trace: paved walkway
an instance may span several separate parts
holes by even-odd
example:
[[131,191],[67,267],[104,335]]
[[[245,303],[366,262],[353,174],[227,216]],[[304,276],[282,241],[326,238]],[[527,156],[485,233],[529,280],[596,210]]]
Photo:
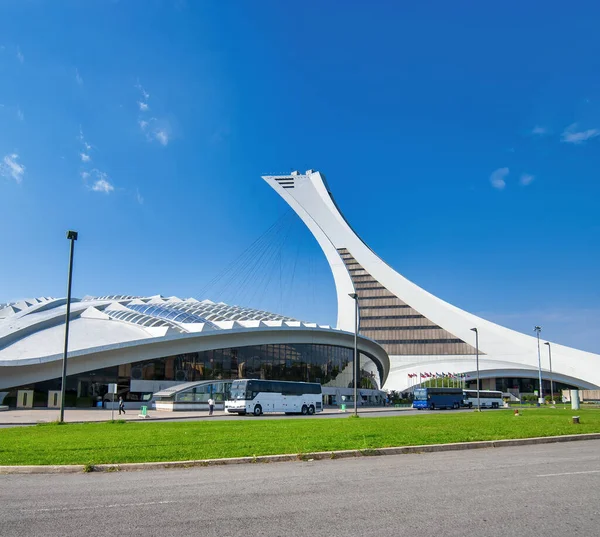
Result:
[[[114,419],[120,419],[129,421],[168,420],[221,418],[226,419],[234,419],[238,416],[227,414],[223,411],[215,411],[212,417],[208,415],[208,411],[188,411],[168,412],[149,409],[147,418],[139,417],[139,410],[129,408],[124,415],[119,415],[117,410],[114,411]],[[23,425],[57,421],[59,417],[59,409],[14,409],[0,412],[0,426]],[[111,410],[90,408],[88,409],[65,409],[64,416],[64,422],[102,422],[111,420]],[[359,413],[385,412],[403,410],[398,408],[390,407],[361,407]],[[323,414],[344,414],[336,407],[328,407],[324,409]],[[345,415],[352,414],[352,409],[347,409]],[[280,417],[284,415],[272,415]]]

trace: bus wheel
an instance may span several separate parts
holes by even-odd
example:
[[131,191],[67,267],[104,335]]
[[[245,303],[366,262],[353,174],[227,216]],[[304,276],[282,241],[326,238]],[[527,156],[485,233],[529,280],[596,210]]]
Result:
[[459,408],[459,404],[458,403],[454,403],[452,408],[454,409],[458,409]]
[[435,404],[433,403],[431,403],[430,409],[433,410],[435,410]]
[[499,407],[498,403],[492,403],[492,408],[494,409],[498,409]]
[[306,405],[303,405],[301,410],[301,414],[303,415],[307,415],[308,411],[308,409]]
[[254,416],[260,416],[262,413],[262,409],[260,405],[256,405],[253,412]]
[[310,405],[308,409],[308,413],[309,415],[313,415],[315,412],[315,407],[312,405]]
[[469,408],[471,409],[473,405],[473,403],[471,402],[469,402],[468,407]]

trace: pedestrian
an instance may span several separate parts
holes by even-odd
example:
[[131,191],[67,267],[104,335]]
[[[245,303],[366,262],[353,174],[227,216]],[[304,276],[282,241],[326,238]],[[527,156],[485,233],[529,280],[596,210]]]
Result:
[[125,414],[124,402],[122,397],[120,395],[118,404],[119,416],[121,413]]
[[209,414],[209,416],[213,415],[214,405],[214,398],[213,400],[211,396],[208,400]]

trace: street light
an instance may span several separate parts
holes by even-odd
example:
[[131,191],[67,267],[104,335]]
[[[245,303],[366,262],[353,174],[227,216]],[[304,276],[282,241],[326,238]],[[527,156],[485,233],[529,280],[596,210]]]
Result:
[[540,333],[542,329],[540,326],[535,326],[534,329],[537,335],[538,360],[539,382],[539,389],[538,406],[540,406],[543,402],[542,379],[541,359],[540,348]]
[[546,344],[548,346],[549,360],[550,383],[551,391],[551,400],[552,404],[554,404],[553,383],[552,373],[551,352],[551,345],[549,342],[545,342],[545,346]]
[[67,239],[70,240],[70,251],[67,296],[66,311],[65,326],[65,336],[63,357],[62,370],[61,395],[60,414],[59,422],[64,422],[64,410],[66,386],[66,381],[67,359],[70,311],[72,275],[73,263],[74,243],[78,238],[78,232],[69,230],[67,233]]
[[476,356],[477,378],[477,407],[479,413],[481,411],[480,402],[480,384],[479,361],[478,338],[478,329],[476,328],[471,328],[471,331],[474,331],[476,336]]
[[357,404],[357,397],[358,393],[357,386],[357,379],[360,371],[359,366],[359,359],[357,347],[358,323],[358,313],[359,309],[358,304],[358,295],[355,293],[350,293],[348,296],[352,298],[355,302],[355,320],[354,343],[354,415],[358,417]]

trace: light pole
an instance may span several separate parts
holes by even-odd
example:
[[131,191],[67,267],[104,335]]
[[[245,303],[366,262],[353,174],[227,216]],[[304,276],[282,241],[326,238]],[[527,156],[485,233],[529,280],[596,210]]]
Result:
[[61,394],[60,415],[59,422],[64,422],[64,408],[65,402],[66,382],[67,360],[68,343],[70,310],[71,295],[72,273],[73,265],[74,243],[78,238],[78,233],[75,231],[67,231],[67,239],[71,241],[70,246],[69,268],[68,277],[67,300],[66,307],[65,330],[65,336],[63,357],[62,370]]
[[477,409],[479,413],[481,411],[480,402],[480,384],[479,361],[478,338],[478,329],[476,328],[471,328],[471,330],[475,332],[476,338],[476,357],[477,379]]
[[552,373],[551,352],[551,345],[549,342],[545,342],[545,346],[546,344],[548,346],[549,360],[550,383],[551,391],[551,403],[554,404],[553,383]]
[[354,300],[355,304],[355,320],[354,343],[354,408],[354,415],[358,417],[357,400],[358,391],[357,387],[359,371],[359,359],[357,347],[358,323],[358,310],[359,312],[358,303],[358,295],[355,293],[350,293],[349,296]]
[[541,360],[540,345],[540,333],[542,329],[540,326],[535,326],[534,329],[537,335],[537,339],[538,361],[539,382],[539,386],[538,407],[543,403],[542,378]]

